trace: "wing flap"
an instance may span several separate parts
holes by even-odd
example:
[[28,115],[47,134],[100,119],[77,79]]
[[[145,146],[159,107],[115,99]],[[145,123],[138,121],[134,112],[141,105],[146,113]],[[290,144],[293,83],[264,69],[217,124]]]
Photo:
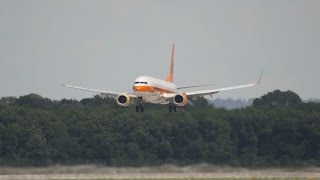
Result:
[[203,84],[205,85],[200,85],[186,86],[179,87],[176,89],[180,90],[178,89],[187,89],[201,87],[205,87],[215,85],[213,84]]

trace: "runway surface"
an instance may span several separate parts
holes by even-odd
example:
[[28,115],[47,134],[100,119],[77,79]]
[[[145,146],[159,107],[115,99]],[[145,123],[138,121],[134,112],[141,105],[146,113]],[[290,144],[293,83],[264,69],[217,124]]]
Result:
[[0,168],[0,180],[44,180],[53,179],[60,180],[75,179],[79,180],[98,179],[181,179],[214,178],[228,178],[226,179],[240,178],[255,179],[264,178],[307,179],[320,179],[320,168],[309,168],[297,169],[283,168],[279,169],[275,168],[270,169],[251,169],[239,168],[204,166],[180,167],[170,166],[166,166],[154,168],[114,168],[90,166],[85,166],[65,167],[36,168]]
[[250,179],[269,178],[291,178],[295,179],[300,178],[316,179],[320,179],[320,173],[305,174],[297,173],[283,173],[279,174],[275,173],[268,174],[250,173],[134,173],[112,174],[102,174],[82,173],[77,174],[57,174],[35,175],[0,175],[0,179],[11,180],[40,180],[55,179],[59,180],[72,179],[82,180],[95,179],[193,179],[202,178],[200,179],[207,178],[246,178]]

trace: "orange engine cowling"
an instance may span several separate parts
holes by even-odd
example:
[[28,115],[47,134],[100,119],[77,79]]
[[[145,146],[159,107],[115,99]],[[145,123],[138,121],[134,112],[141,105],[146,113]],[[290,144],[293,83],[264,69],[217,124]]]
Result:
[[182,94],[178,94],[173,97],[173,101],[176,106],[185,106],[187,104],[188,100],[188,99],[185,93],[180,93]]
[[122,94],[120,95],[116,98],[116,100],[118,105],[125,106],[129,106],[131,102],[131,97],[127,94]]

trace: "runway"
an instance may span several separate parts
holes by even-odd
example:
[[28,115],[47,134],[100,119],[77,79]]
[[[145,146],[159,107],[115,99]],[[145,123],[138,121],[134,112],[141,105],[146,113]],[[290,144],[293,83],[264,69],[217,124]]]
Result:
[[84,173],[80,173],[78,174],[57,174],[35,175],[0,175],[0,180],[50,180],[54,179],[59,180],[83,180],[96,179],[94,180],[101,179],[218,179],[222,178],[226,179],[243,178],[249,179],[274,178],[285,179],[289,178],[296,179],[320,179],[320,173],[311,173],[313,174],[307,173],[302,174],[300,173],[283,173],[279,174],[275,173],[268,174],[250,173],[134,173],[112,174],[106,174]]
[[265,169],[253,170],[242,168],[231,168],[229,167],[225,168],[207,167],[203,168],[195,167],[183,167],[181,168],[172,166],[172,168],[168,167],[148,168],[113,168],[88,166],[82,166],[78,167],[65,167],[33,168],[0,168],[0,180],[50,180],[54,179],[59,180],[71,180],[78,179],[76,180],[101,179],[221,179],[219,178],[228,179],[242,178],[249,179],[263,179],[267,178],[286,179],[320,179],[320,168],[287,169]]

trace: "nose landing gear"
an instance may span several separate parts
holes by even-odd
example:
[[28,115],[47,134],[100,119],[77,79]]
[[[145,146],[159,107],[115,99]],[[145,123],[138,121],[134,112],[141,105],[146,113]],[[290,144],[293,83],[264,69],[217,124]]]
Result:
[[143,112],[144,112],[144,104],[141,96],[140,98],[139,96],[138,100],[137,104],[138,104],[136,107],[136,112],[140,112],[138,111]]
[[143,112],[144,112],[144,105],[142,102],[140,105],[136,106],[136,112],[140,112],[138,111]]

